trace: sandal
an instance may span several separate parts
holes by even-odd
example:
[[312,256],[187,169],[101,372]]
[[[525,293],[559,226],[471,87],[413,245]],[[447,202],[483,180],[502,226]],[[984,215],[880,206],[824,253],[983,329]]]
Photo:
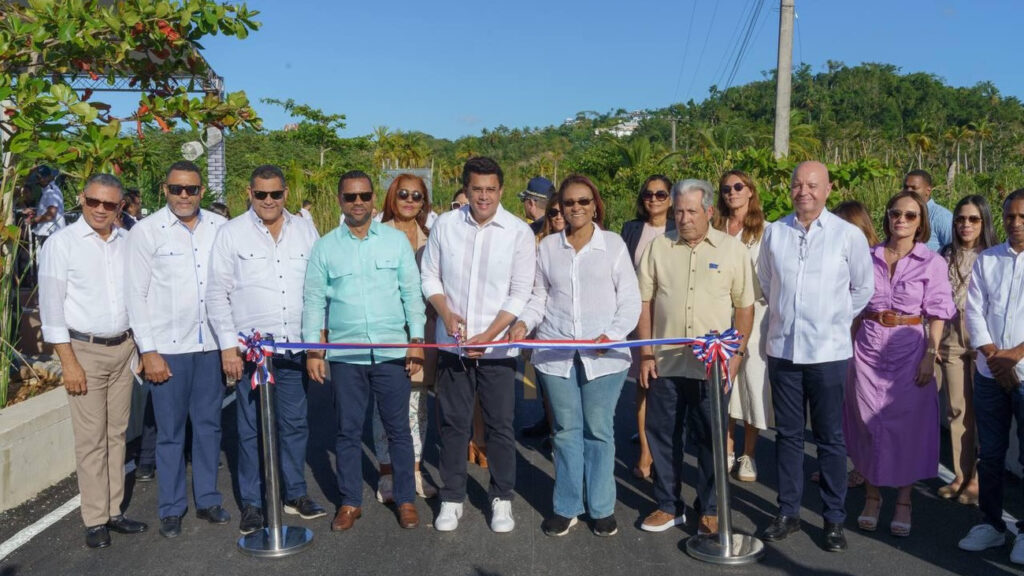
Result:
[[[861,530],[872,532],[877,531],[878,520],[882,502],[881,497],[866,496],[864,510],[857,520],[858,526]],[[876,502],[874,515],[870,515],[866,514],[869,502]]]
[[[911,522],[899,522],[894,519],[890,524],[890,532],[893,536],[900,537],[908,537],[911,532]],[[913,506],[908,502],[897,502],[896,505],[897,509],[901,506],[905,507],[908,511],[908,515],[911,511]]]
[[940,487],[937,491],[938,496],[944,499],[952,499],[958,496],[964,488],[963,482],[956,479],[954,481],[944,486]]
[[849,488],[856,488],[861,486],[865,484],[865,479],[863,475],[855,469],[852,469],[848,474],[847,483]]

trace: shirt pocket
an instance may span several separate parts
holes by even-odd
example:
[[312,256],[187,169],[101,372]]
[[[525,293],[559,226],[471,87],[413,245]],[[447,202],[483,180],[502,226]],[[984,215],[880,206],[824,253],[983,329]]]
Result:
[[304,278],[308,263],[309,257],[309,250],[299,250],[297,251],[292,251],[289,255],[289,271],[296,277],[300,279]]
[[251,249],[238,252],[239,264],[239,271],[242,277],[250,279],[263,277],[271,273],[268,261],[268,256],[266,252]]
[[157,248],[155,252],[152,265],[154,270],[165,275],[164,278],[170,278],[183,273],[187,272],[187,265],[190,259],[188,258],[184,249],[169,245],[165,245]]

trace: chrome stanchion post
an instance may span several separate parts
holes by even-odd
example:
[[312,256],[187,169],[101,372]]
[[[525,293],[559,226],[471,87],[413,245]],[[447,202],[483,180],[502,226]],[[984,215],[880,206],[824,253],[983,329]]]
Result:
[[689,538],[686,544],[686,552],[695,558],[709,563],[735,565],[753,563],[764,555],[764,544],[757,538],[750,535],[733,533],[731,525],[730,490],[729,474],[726,457],[726,429],[725,404],[722,399],[724,394],[722,386],[721,369],[717,360],[712,363],[711,378],[707,383],[712,412],[711,431],[718,514],[718,534],[700,535]]
[[[282,507],[280,493],[276,419],[273,386],[265,379],[262,370],[256,368],[259,381],[260,422],[262,430],[262,445],[267,527],[241,537],[238,542],[239,549],[244,553],[259,557],[282,557],[294,554],[306,548],[312,543],[313,533],[308,528],[293,526],[284,526],[281,521]],[[265,360],[268,372],[273,370],[270,356]],[[237,385],[245,385],[241,380]]]

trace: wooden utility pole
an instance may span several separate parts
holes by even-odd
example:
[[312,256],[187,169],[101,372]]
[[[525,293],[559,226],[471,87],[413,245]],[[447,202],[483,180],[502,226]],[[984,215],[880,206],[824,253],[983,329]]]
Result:
[[795,0],[780,0],[780,22],[778,52],[777,79],[777,93],[774,144],[774,157],[778,159],[788,156],[789,152],[790,128],[790,113],[792,78],[792,53]]

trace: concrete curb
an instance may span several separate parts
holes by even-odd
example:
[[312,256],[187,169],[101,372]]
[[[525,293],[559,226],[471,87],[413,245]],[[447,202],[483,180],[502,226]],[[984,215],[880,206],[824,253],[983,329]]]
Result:
[[67,393],[63,388],[57,388],[0,411],[0,512],[10,509],[30,499],[46,488],[60,481],[75,471],[74,439]]

